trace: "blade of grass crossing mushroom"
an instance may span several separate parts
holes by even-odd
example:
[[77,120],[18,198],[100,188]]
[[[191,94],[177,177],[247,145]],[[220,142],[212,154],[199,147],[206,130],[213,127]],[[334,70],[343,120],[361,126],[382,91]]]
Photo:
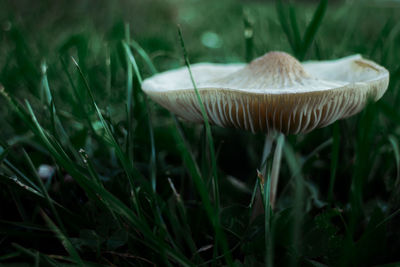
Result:
[[113,148],[115,149],[117,156],[121,162],[121,163],[126,174],[130,185],[130,193],[132,197],[134,207],[139,216],[141,216],[142,212],[139,202],[137,198],[137,194],[135,190],[135,177],[140,179],[141,175],[135,168],[129,160],[124,154],[120,146],[117,142],[112,133],[108,125],[104,119],[95,101],[93,94],[83,73],[77,62],[72,58],[73,61],[78,70],[88,92],[90,97],[91,103],[95,109],[95,110],[104,130],[105,130],[106,134],[110,141]]
[[79,266],[85,266],[84,263],[79,255],[79,254],[74,247],[71,242],[62,232],[53,222],[41,209],[41,214],[44,220],[45,220],[49,227],[56,235],[66,250],[73,259],[75,263]]
[[312,19],[307,28],[304,35],[302,44],[298,57],[300,61],[304,59],[306,54],[312,43],[321,24],[327,8],[328,2],[328,0],[320,0],[320,2],[314,14]]
[[181,28],[178,25],[178,33],[185,62],[187,68],[189,73],[192,84],[194,88],[201,111],[205,126],[206,130],[212,167],[213,175],[213,183],[215,207],[215,212],[214,216],[216,216],[216,229],[218,230],[216,233],[217,239],[221,238],[220,242],[216,242],[216,244],[221,243],[223,252],[229,266],[232,263],[231,254],[228,249],[228,245],[224,234],[221,228],[219,215],[220,203],[219,191],[217,171],[216,161],[213,140],[211,132],[211,128],[209,123],[204,104],[198,91],[192,74],[190,65],[182,34]]
[[219,213],[219,208],[220,202],[219,191],[217,171],[216,161],[214,148],[214,144],[212,136],[211,129],[208,119],[208,117],[206,113],[204,104],[200,95],[193,77],[189,61],[182,34],[180,27],[178,27],[178,32],[180,40],[184,58],[186,66],[188,70],[192,84],[194,88],[197,98],[198,103],[199,103],[206,130],[207,137],[208,141],[209,151],[211,159],[212,168],[213,174],[213,179],[214,199],[216,206],[217,213]]
[[328,201],[333,204],[334,197],[333,195],[335,182],[336,178],[337,165],[339,156],[340,138],[340,127],[338,122],[335,122],[333,126],[333,139],[332,146],[331,159],[330,174],[330,178],[328,196]]
[[213,227],[215,232],[216,238],[216,243],[220,243],[226,260],[228,265],[232,266],[232,260],[230,251],[228,249],[228,244],[224,233],[221,226],[220,219],[213,206],[212,206],[207,187],[200,173],[199,168],[194,158],[184,137],[183,133],[175,116],[173,114],[172,116],[175,122],[176,127],[172,131],[177,147],[180,152],[182,158],[187,169],[190,175],[193,180],[202,202],[202,204]]
[[291,266],[297,265],[298,257],[301,253],[301,229],[303,224],[304,218],[304,183],[305,185],[301,172],[297,171],[301,169],[301,166],[297,157],[291,146],[287,143],[283,148],[285,157],[292,175],[294,176],[294,191],[293,210],[294,214],[293,233],[293,244],[295,255],[292,256],[291,261]]

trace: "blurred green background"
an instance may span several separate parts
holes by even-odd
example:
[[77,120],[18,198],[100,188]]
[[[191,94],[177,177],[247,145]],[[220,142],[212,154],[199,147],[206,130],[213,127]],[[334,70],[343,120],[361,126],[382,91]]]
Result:
[[[10,104],[6,97],[0,97],[0,263],[50,265],[68,264],[134,266],[163,265],[211,265],[257,266],[266,264],[280,266],[367,266],[400,262],[400,220],[398,214],[400,207],[400,93],[400,0],[355,1],[156,0],[112,1],[62,0],[58,1],[0,0],[0,84],[15,102]],[[285,51],[302,60],[326,60],[358,53],[386,67],[391,75],[388,91],[378,103],[372,103],[360,114],[305,135],[287,137],[280,176],[277,207],[270,215],[262,214],[255,220],[251,219],[251,201],[261,157],[265,135],[212,127],[217,169],[213,165],[204,126],[174,120],[168,112],[142,95],[135,67],[129,56],[133,56],[143,79],[154,73],[185,65],[177,25],[181,27],[190,62],[245,62],[273,50]],[[213,195],[213,171],[217,172],[221,199],[219,208]],[[53,171],[51,175],[38,179],[40,167],[47,165]],[[30,105],[40,126],[31,118]],[[205,184],[195,182],[197,174]],[[213,207],[208,209],[205,194]],[[15,103],[21,103],[21,110],[15,109]],[[90,92],[99,108],[98,114]],[[44,138],[39,129],[47,133]]]

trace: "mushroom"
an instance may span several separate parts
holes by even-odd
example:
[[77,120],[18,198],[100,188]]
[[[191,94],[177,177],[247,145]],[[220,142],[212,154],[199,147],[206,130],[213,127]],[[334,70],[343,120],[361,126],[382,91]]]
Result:
[[[345,118],[355,114],[362,110],[369,98],[375,101],[381,98],[388,86],[389,74],[386,69],[371,61],[364,59],[359,55],[355,55],[332,61],[306,62],[302,64],[293,57],[283,52],[270,52],[254,60],[249,65],[237,64],[215,64],[203,63],[191,65],[193,76],[205,107],[210,123],[224,127],[235,127],[255,132],[259,131],[266,132],[273,130],[287,134],[307,133],[316,128],[326,126],[339,119]],[[144,81],[142,87],[145,93],[158,103],[187,121],[196,122],[203,122],[200,106],[188,72],[186,68],[180,68],[156,75]]]
[[[256,132],[263,132],[270,133],[275,131],[285,134],[296,134],[309,132],[316,128],[327,126],[337,120],[351,116],[361,111],[369,99],[376,101],[381,98],[388,86],[389,74],[386,69],[372,61],[364,59],[359,55],[354,55],[339,59],[326,61],[312,61],[301,63],[289,54],[282,52],[270,52],[248,64],[219,64],[201,63],[191,65],[194,80],[204,105],[210,123],[224,127],[233,127]],[[144,81],[142,87],[145,93],[156,102],[186,120],[193,122],[203,122],[201,107],[187,68],[180,68],[158,74]],[[275,197],[272,187],[277,187],[271,177],[271,199]]]

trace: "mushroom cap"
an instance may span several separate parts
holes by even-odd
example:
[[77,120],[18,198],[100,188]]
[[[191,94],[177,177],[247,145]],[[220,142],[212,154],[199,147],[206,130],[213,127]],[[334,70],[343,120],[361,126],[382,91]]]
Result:
[[[388,86],[389,74],[387,70],[374,62],[364,59],[359,54],[335,60],[300,62],[293,57],[283,52],[270,52],[248,64],[216,64],[206,63],[192,64],[191,68],[196,86],[204,104],[206,113],[211,124],[227,127],[234,127],[257,132],[267,132],[273,130],[288,134],[306,133],[316,128],[326,126],[340,119],[348,117],[361,111],[369,99],[376,101],[381,98]],[[145,80],[142,85],[143,91],[156,102],[186,120],[193,122],[203,122],[201,110],[187,67],[177,69],[164,72]]]

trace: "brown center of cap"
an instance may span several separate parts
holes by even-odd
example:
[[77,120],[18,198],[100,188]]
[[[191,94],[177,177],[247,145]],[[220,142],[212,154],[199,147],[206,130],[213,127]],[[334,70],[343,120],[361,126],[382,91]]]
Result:
[[304,84],[305,81],[311,78],[311,77],[304,69],[300,62],[289,54],[282,52],[269,52],[263,56],[254,60],[244,68],[233,73],[219,80],[219,82],[231,85],[235,87],[240,87],[250,89],[261,89],[265,88],[274,89],[280,89]]

